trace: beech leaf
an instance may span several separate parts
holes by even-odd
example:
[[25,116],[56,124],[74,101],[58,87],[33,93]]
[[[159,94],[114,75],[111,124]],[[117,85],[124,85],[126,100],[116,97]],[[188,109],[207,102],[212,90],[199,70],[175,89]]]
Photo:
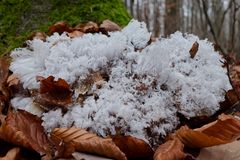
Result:
[[47,36],[44,32],[33,32],[28,38],[28,40],[39,39],[43,41],[45,41]]
[[17,160],[17,157],[20,151],[20,148],[14,147],[16,148],[13,148],[7,152],[7,153],[4,157],[0,157],[0,160]]
[[6,83],[9,72],[9,63],[8,59],[4,58],[0,58],[0,95],[9,96],[9,94],[6,87]]
[[239,159],[240,155],[239,149],[240,147],[240,141],[234,141],[234,142],[226,144],[219,145],[217,146],[209,147],[201,149],[199,156],[198,155],[197,160],[235,160]]
[[192,46],[190,50],[189,51],[191,59],[192,58],[194,58],[198,50],[199,46],[198,42],[195,42]]
[[91,22],[86,23],[83,28],[83,32],[86,33],[95,33],[99,31],[99,28],[97,24],[93,22],[89,21]]
[[1,139],[10,143],[24,147],[39,152],[42,156],[43,154],[52,155],[51,144],[48,139],[41,124],[42,122],[40,118],[27,112],[22,110],[17,110],[19,111],[9,111],[7,115],[6,120],[2,122],[0,129],[0,137]]
[[121,29],[121,27],[115,23],[109,20],[104,20],[100,26],[100,30],[103,31],[111,32],[116,31],[120,31]]
[[59,32],[57,33],[62,34],[64,32],[70,32],[71,30],[68,24],[69,23],[63,22],[65,21],[61,21],[59,22],[58,22],[51,26],[49,28],[50,33],[53,34],[55,32]]
[[153,155],[154,153],[151,147],[144,141],[131,136],[123,136],[117,135],[119,136],[114,136],[112,137],[113,141],[120,149],[123,153],[125,153],[128,159],[145,159],[143,160],[150,159]]
[[18,77],[16,76],[18,75],[12,74],[8,77],[7,82],[9,87],[14,85],[18,85],[20,81]]
[[9,60],[6,58],[0,58],[0,112],[1,112],[6,108],[9,106],[7,105],[10,97],[10,91],[7,85],[7,79],[9,72]]
[[77,160],[112,160],[114,159],[105,158],[94,155],[90,155],[85,153],[75,152],[71,155]]
[[84,33],[80,31],[76,30],[67,34],[70,38],[80,37],[84,35]]
[[186,155],[183,151],[184,146],[180,140],[176,137],[173,137],[173,138],[169,140],[163,144],[158,147],[154,155],[154,160],[180,160],[185,158],[186,156]]
[[124,153],[121,152],[121,151],[114,143],[111,138],[103,138],[99,137],[96,135],[79,128],[55,128],[52,133],[51,136],[53,140],[57,138],[58,139],[62,141],[59,141],[59,145],[63,142],[68,144],[72,144],[74,147],[76,151],[90,153],[96,154],[110,158],[113,158],[119,160],[125,160],[127,159]]
[[99,31],[99,28],[97,24],[91,21],[87,22],[89,23],[84,24],[80,24],[75,27],[74,26],[74,30],[76,30],[86,33],[95,33]]
[[203,126],[200,128],[195,129],[191,129],[186,126],[182,126],[179,130],[176,131],[176,133],[179,138],[184,144],[185,145],[192,148],[200,148],[214,146],[216,145],[229,143],[235,140],[240,137],[240,120],[237,119],[230,115],[227,115],[223,114],[219,116],[218,120]]
[[55,81],[53,76],[49,76],[48,78],[40,80],[40,87],[39,91],[35,97],[34,101],[46,107],[50,107],[55,106],[65,107],[72,102],[72,93],[68,84],[65,80],[60,78],[56,81]]

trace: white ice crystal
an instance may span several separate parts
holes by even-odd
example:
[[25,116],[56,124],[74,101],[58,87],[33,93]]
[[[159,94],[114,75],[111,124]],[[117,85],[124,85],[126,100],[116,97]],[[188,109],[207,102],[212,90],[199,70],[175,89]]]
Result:
[[38,115],[36,116],[41,117],[43,112],[44,112],[38,105],[33,102],[32,98],[28,97],[16,97],[11,100],[11,105],[12,103],[13,108],[17,109],[21,109],[29,112],[33,114],[34,115]]
[[[75,102],[69,108],[68,112],[63,115],[60,109],[54,111],[50,111],[42,114],[43,125],[48,132],[55,127],[69,127],[73,125],[91,130],[102,136],[106,136],[110,134],[121,134],[132,135],[145,140],[153,145],[155,145],[161,137],[172,131],[178,124],[177,112],[188,118],[203,115],[211,115],[219,109],[219,102],[224,100],[225,92],[231,88],[228,78],[226,69],[222,67],[224,61],[218,53],[214,51],[211,43],[206,40],[201,40],[197,37],[189,34],[184,36],[179,32],[174,33],[168,38],[162,38],[147,46],[151,34],[146,30],[146,25],[133,19],[122,31],[110,33],[110,37],[98,33],[94,34],[85,34],[84,36],[71,39],[65,34],[60,35],[56,33],[48,38],[46,42],[39,40],[28,41],[29,47],[15,50],[11,54],[13,58],[10,68],[14,73],[18,75],[25,88],[30,89],[38,89],[39,83],[35,80],[36,76],[42,76],[46,77],[51,75],[57,78],[63,78],[73,87],[78,87],[73,84],[87,77],[91,71],[105,71],[109,76],[109,80],[105,83],[99,89],[92,87],[92,92],[99,96],[97,100],[92,96],[87,97],[82,105]],[[189,50],[196,40],[199,44],[199,48],[195,58],[190,58]],[[16,101],[25,101],[19,97],[11,101],[16,108],[24,108]],[[143,49],[141,52],[136,49]]]

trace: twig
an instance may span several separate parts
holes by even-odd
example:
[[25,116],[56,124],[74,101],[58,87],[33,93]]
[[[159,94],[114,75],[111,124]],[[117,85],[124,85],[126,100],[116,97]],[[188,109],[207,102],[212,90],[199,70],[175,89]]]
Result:
[[207,7],[205,1],[206,0],[202,0],[203,10],[206,20],[210,28],[210,31],[212,35],[214,40],[220,51],[224,56],[224,57],[228,56],[226,54],[220,45],[217,39],[215,31],[214,31],[212,23],[207,12]]
[[233,13],[233,21],[232,28],[231,43],[231,52],[233,52],[235,47],[235,32],[236,18],[236,14],[239,8],[239,5],[237,5],[235,0],[233,0],[233,8],[234,6],[233,10],[234,8]]

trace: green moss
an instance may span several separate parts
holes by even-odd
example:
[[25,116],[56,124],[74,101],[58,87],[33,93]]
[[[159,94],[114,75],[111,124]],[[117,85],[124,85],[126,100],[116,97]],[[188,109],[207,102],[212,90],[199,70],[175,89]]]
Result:
[[22,37],[21,35],[17,33],[18,26],[20,25],[21,21],[21,15],[31,9],[31,6],[28,0],[3,0],[1,1],[0,2],[0,55],[10,51],[13,48],[20,45],[22,42]]
[[21,46],[26,39],[27,35],[34,31],[42,31],[47,32],[49,26],[58,21],[66,21],[73,25],[90,21],[101,23],[105,19],[109,19],[117,23],[121,26],[126,25],[130,19],[130,17],[127,12],[122,1],[123,0],[49,0],[0,0],[0,55],[6,54],[13,49]]
[[80,0],[76,1],[72,0],[68,0],[64,1],[60,0],[52,0],[53,7],[53,11],[49,14],[49,19],[52,21],[66,20],[70,22],[71,22],[72,26],[78,23],[83,23],[88,21],[92,21],[97,22],[99,23],[105,19],[109,19],[117,23],[122,26],[126,25],[130,18],[125,9],[123,4],[121,0]]

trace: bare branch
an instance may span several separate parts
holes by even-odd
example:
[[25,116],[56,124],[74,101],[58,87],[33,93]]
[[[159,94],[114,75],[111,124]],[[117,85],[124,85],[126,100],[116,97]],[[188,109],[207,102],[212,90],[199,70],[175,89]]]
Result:
[[232,27],[231,42],[231,52],[233,52],[235,47],[235,35],[236,27],[235,29],[237,19],[236,18],[236,14],[239,9],[239,5],[236,3],[236,0],[233,0],[233,17],[232,15],[233,21]]
[[218,32],[217,31],[217,36],[218,38],[221,32],[223,27],[222,26],[225,19],[225,17],[230,8],[231,8],[233,0],[230,0],[229,4],[226,10],[224,10],[223,15],[221,18],[220,24],[219,27],[220,25]]
[[203,12],[204,14],[209,27],[210,27],[210,31],[212,35],[214,40],[220,51],[225,57],[226,55],[226,54],[220,45],[216,36],[216,34],[213,27],[212,23],[207,12],[206,0],[202,0],[203,10]]

